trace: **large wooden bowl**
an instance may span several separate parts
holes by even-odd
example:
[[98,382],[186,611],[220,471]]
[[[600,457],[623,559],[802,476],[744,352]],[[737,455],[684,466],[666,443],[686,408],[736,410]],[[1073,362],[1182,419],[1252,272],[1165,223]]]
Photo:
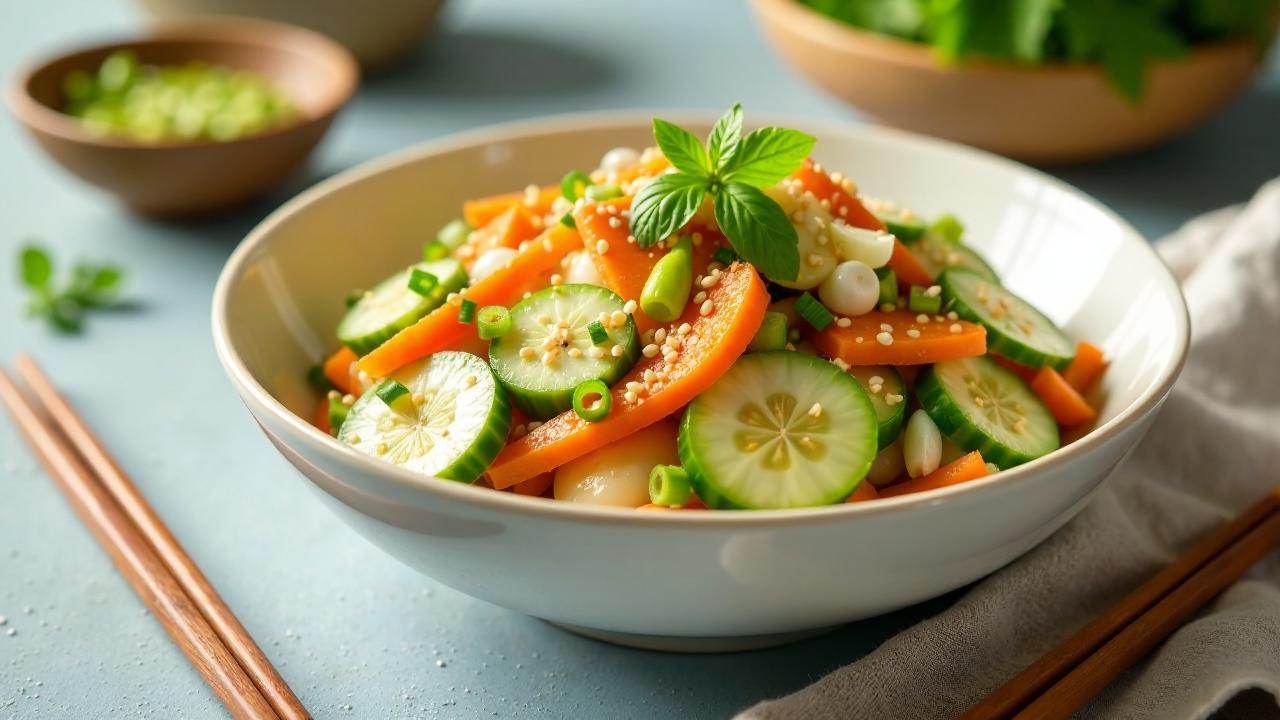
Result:
[[[220,19],[161,26],[144,39],[99,45],[64,54],[20,72],[9,91],[9,108],[48,154],[71,173],[116,195],[128,208],[145,215],[170,217],[206,214],[241,203],[271,187],[297,168],[321,140],[339,109],[350,99],[359,82],[356,62],[342,46],[317,33],[289,25],[242,19]],[[95,136],[84,129],[78,119],[63,113],[62,81],[71,70],[94,71],[112,51],[130,48],[143,63],[167,65],[199,60],[260,73],[283,91],[297,107],[300,116],[287,125],[238,140],[222,142],[207,140],[155,143],[141,143],[122,138]]]
[[873,118],[887,124],[976,146],[1027,161],[1053,163],[1089,160],[1155,145],[1171,138],[1207,119],[1236,95],[1251,78],[1263,54],[1257,44],[1246,40],[1198,46],[1183,59],[1153,63],[1148,69],[1145,97],[1134,105],[1111,88],[1098,65],[1058,63],[1030,66],[971,60],[955,65],[940,64],[928,46],[863,31],[820,14],[792,0],[751,0],[765,34],[779,53],[811,80]]

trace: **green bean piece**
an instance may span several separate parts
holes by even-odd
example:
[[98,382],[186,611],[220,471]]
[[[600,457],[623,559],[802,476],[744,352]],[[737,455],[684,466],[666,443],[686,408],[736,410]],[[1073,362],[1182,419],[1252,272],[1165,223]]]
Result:
[[681,506],[689,502],[692,494],[691,485],[688,474],[682,467],[667,465],[656,465],[651,471],[649,479],[649,488],[650,500],[654,505],[671,506]]
[[645,283],[640,300],[641,309],[651,318],[663,322],[672,322],[680,316],[689,298],[692,282],[692,244],[688,237],[682,236],[654,266]]
[[785,349],[788,342],[788,319],[783,313],[772,311],[767,311],[759,328],[748,346],[748,350],[758,352]]

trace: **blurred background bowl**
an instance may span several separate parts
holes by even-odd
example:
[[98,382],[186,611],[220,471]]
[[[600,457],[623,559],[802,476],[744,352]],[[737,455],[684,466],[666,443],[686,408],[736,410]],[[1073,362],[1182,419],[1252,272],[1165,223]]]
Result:
[[1257,43],[1249,41],[1220,42],[1196,47],[1183,60],[1154,62],[1148,68],[1145,96],[1138,105],[1128,102],[1111,87],[1099,65],[1058,63],[1028,66],[1000,62],[967,60],[950,66],[939,63],[931,47],[861,30],[821,14],[792,0],[751,0],[766,37],[778,52],[812,81],[879,122],[972,145],[1030,162],[1055,163],[1090,160],[1160,144],[1204,121],[1235,97],[1251,79],[1263,55]]
[[342,44],[356,56],[365,72],[374,73],[387,69],[398,61],[433,28],[444,0],[378,0],[372,4],[352,0],[136,0],[152,18],[162,21],[182,20],[193,16],[226,15],[254,17],[302,26],[324,34]]
[[[166,24],[139,40],[98,45],[60,55],[20,72],[10,89],[9,104],[12,112],[50,156],[72,173],[117,195],[129,209],[144,215],[171,217],[206,214],[244,202],[279,182],[304,161],[326,132],[339,109],[349,100],[358,85],[358,66],[344,47],[313,31],[282,24],[232,18]],[[299,116],[281,127],[231,141],[204,140],[150,143],[90,134],[77,118],[64,113],[63,79],[73,70],[95,71],[106,56],[120,49],[132,50],[143,64],[174,65],[196,60],[261,74],[291,100]]]

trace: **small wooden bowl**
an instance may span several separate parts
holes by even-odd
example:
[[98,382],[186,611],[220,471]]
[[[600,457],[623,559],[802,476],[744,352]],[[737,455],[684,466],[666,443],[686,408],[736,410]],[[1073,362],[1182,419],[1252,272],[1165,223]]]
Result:
[[[322,138],[339,109],[351,98],[358,84],[358,66],[345,48],[317,33],[290,25],[235,18],[221,18],[159,26],[144,39],[98,45],[64,54],[20,72],[9,91],[9,108],[49,155],[70,172],[117,195],[127,207],[143,215],[166,217],[204,215],[239,204],[271,187],[301,164]],[[134,51],[142,63],[168,65],[197,60],[260,73],[284,92],[297,108],[300,116],[287,125],[231,142],[204,140],[147,144],[114,137],[98,137],[86,131],[77,119],[63,112],[62,81],[71,70],[95,71],[104,58],[120,48]]]
[[961,142],[1027,161],[1045,163],[1086,161],[1151,146],[1174,137],[1208,118],[1238,94],[1252,76],[1263,54],[1256,42],[1225,42],[1195,47],[1185,59],[1152,63],[1148,69],[1145,95],[1138,105],[1128,102],[1109,85],[1099,65],[1058,63],[1030,66],[975,60],[952,65],[939,64],[930,47],[860,30],[820,14],[792,0],[752,0],[764,32],[778,52],[811,80],[880,122]]

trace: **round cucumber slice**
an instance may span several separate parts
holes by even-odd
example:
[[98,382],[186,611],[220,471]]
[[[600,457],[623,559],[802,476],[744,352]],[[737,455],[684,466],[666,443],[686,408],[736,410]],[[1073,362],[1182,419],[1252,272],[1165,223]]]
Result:
[[897,370],[890,366],[853,366],[847,371],[856,379],[867,394],[875,411],[878,422],[878,437],[879,449],[883,449],[894,442],[899,435],[905,422],[908,394],[905,382]]
[[[443,303],[448,294],[464,288],[468,279],[465,269],[457,260],[447,259],[418,263],[395,274],[363,293],[338,324],[336,334],[340,341],[358,355],[366,354]],[[437,279],[428,293],[422,295],[410,288],[410,280],[415,269],[427,273]]]
[[952,268],[962,268],[970,270],[980,275],[989,282],[999,282],[998,275],[982,256],[972,249],[958,242],[952,242],[932,232],[927,232],[911,245],[912,253],[926,270],[936,278],[946,270]]
[[1075,356],[1075,343],[1050,320],[1031,305],[989,278],[969,270],[953,268],[943,273],[939,281],[943,291],[944,300],[961,318],[984,325],[988,332],[987,343],[990,350],[1018,363],[1036,368],[1046,365],[1063,370]]
[[871,401],[856,380],[835,366],[815,356],[789,351],[773,351],[745,355],[690,404],[681,423],[678,439],[679,455],[700,499],[711,507],[753,509],[806,507],[834,504],[846,498],[865,477],[877,452],[877,417]]
[[351,408],[338,433],[339,440],[362,452],[424,475],[472,483],[483,473],[505,444],[511,421],[511,411],[505,394],[482,359],[472,354],[455,351],[442,351],[399,369],[388,378],[399,382],[409,389],[411,401],[398,409],[390,408],[377,394],[378,385],[366,391]]
[[585,284],[564,284],[549,287],[535,293],[510,308],[511,328],[504,334],[492,340],[488,354],[493,371],[510,394],[513,402],[532,418],[545,420],[571,408],[574,389],[588,380],[599,379],[609,386],[619,380],[634,364],[640,353],[638,334],[632,316],[623,312],[624,302],[617,294],[600,286]]
[[886,230],[905,243],[913,242],[925,234],[926,228],[922,221],[912,213],[908,212],[904,209],[894,209],[888,211],[875,213],[878,219],[886,226]]
[[1032,390],[1014,373],[985,356],[938,363],[925,369],[916,381],[916,390],[923,407],[944,435],[966,451],[979,451],[985,460],[1006,469],[1048,454],[1060,446],[1058,427],[1052,415]]

